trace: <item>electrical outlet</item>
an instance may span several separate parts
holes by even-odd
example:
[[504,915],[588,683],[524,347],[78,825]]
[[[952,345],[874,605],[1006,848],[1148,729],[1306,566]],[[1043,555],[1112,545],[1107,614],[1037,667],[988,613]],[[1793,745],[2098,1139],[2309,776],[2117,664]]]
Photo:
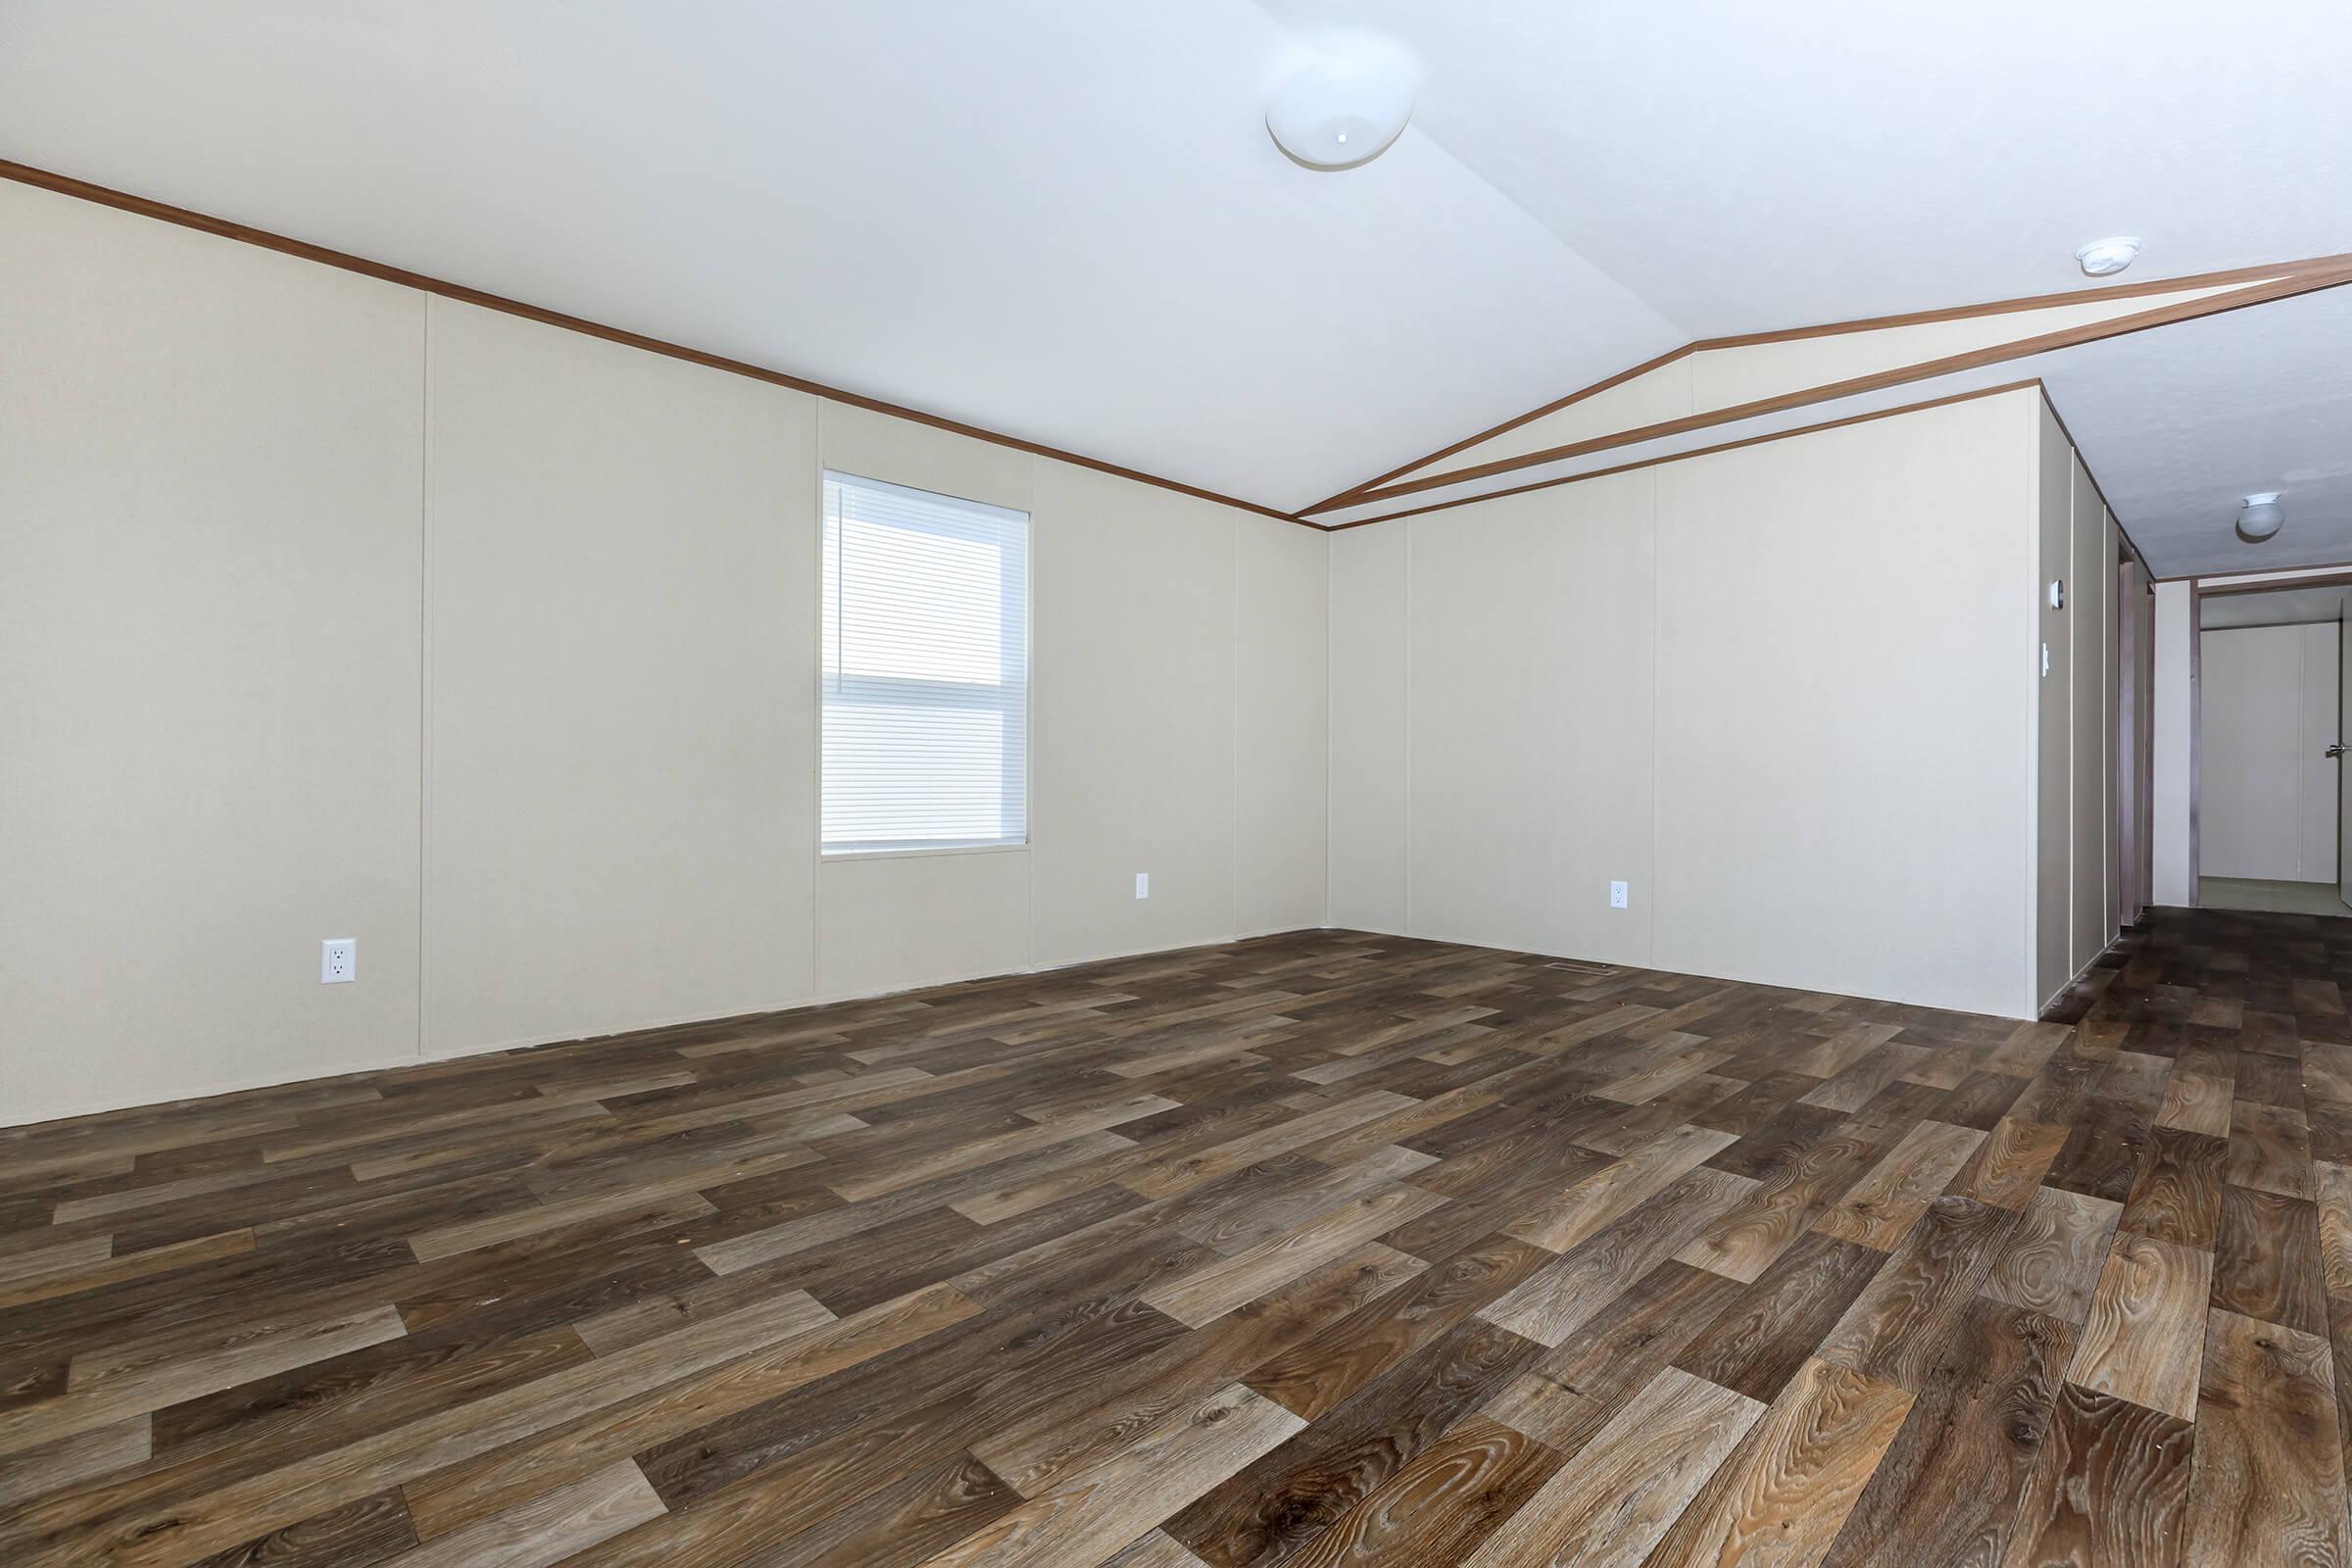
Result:
[[1138,872],[1135,876],[1135,898],[1140,901],[1150,899],[1150,874],[1146,872]]
[[321,945],[320,983],[352,983],[356,978],[356,938],[326,939]]
[[1609,885],[1609,904],[1612,908],[1623,909],[1629,907],[1629,884],[1624,881],[1612,881]]

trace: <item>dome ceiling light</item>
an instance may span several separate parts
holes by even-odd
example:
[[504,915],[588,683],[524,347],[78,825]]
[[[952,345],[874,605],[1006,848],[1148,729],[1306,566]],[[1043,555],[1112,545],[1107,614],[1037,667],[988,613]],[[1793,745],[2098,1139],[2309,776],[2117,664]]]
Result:
[[1379,39],[1357,37],[1288,78],[1276,91],[1265,114],[1268,130],[1282,150],[1298,163],[1317,170],[1346,170],[1367,163],[1387,149],[1402,131],[1412,112],[1419,74],[1414,60],[1397,46]]
[[2268,540],[2279,530],[2283,520],[2283,510],[2279,504],[2281,492],[2249,494],[2237,518],[2237,529],[2241,536],[2254,543]]

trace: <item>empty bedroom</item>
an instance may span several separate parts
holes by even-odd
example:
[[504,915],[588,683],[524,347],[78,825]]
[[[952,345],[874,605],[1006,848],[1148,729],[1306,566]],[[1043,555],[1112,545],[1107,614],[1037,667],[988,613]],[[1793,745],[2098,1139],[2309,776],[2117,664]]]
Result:
[[14,1568],[1343,1568],[2352,1567],[2351,644],[2352,17],[2337,6],[1686,0],[0,0],[0,1560]]

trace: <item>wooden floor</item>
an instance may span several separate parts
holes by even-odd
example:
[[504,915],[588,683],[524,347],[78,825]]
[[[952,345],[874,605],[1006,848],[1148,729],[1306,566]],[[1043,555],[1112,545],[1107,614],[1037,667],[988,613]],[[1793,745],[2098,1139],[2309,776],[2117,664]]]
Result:
[[2070,999],[2081,1024],[2028,1024],[1343,932],[1302,934],[797,1013],[441,1063],[0,1134],[0,1563],[144,1564],[2280,1564],[2347,1561],[2340,1391],[2352,1396],[2352,920],[2161,911]]

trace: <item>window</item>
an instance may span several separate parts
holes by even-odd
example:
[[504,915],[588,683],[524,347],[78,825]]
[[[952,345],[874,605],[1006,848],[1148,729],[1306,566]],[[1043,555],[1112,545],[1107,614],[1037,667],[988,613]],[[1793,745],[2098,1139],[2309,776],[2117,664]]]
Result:
[[1019,844],[1026,841],[1028,603],[1028,514],[830,471],[823,484],[821,833],[826,854]]

